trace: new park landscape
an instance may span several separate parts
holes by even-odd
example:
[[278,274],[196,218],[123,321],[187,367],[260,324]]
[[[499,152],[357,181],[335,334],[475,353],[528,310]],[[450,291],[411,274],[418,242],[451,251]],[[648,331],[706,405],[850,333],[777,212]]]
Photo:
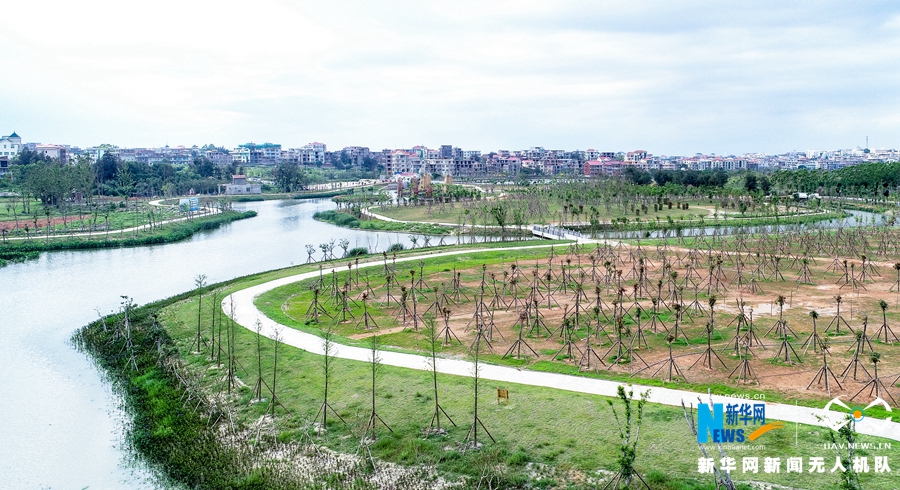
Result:
[[[454,228],[460,245],[341,258],[308,264],[210,285],[198,276],[195,291],[139,308],[124,296],[120,313],[97,321],[77,334],[76,342],[107,368],[135,413],[129,438],[142,456],[176,482],[203,488],[717,488],[746,488],[763,483],[793,488],[894,488],[892,476],[853,467],[854,458],[897,457],[890,444],[894,427],[884,406],[868,407],[876,398],[894,406],[900,372],[900,232],[888,223],[843,224],[846,200],[801,201],[786,193],[767,198],[748,192],[658,192],[613,181],[497,188],[437,202],[421,190],[412,205],[401,199],[390,205],[377,192],[357,193],[341,206],[351,215],[380,204],[374,212],[405,220],[469,221]],[[698,444],[693,430],[699,402],[709,402],[709,392],[719,401],[729,395],[764,401],[774,413],[816,413],[836,396],[850,407],[865,407],[865,420],[836,431],[823,421],[791,415],[786,426],[763,435],[753,451]],[[775,458],[803,457],[804,471],[698,474],[698,461],[704,449],[712,456]],[[511,242],[509,228],[551,223],[582,231],[586,238],[578,241]],[[495,243],[467,244],[478,225],[499,228]],[[890,212],[890,200],[873,197],[858,204]],[[825,472],[806,471],[806,460],[824,456]],[[829,421],[846,421],[847,413],[836,407]],[[836,458],[847,463],[843,471],[828,472]],[[847,441],[877,444],[848,450]],[[741,227],[731,220],[759,220]],[[700,222],[713,230],[698,234]]]

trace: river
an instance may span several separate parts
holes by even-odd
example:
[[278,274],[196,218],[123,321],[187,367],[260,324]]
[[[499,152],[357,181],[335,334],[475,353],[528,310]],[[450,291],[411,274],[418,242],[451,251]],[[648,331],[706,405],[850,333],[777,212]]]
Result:
[[379,252],[398,242],[410,247],[407,233],[365,232],[341,228],[311,219],[314,212],[336,207],[328,198],[303,201],[270,201],[235,204],[236,209],[258,211],[256,218],[238,221],[174,244],[135,248],[43,253],[39,259],[0,268],[0,394],[0,489],[132,489],[159,488],[149,471],[133,464],[122,439],[124,417],[117,398],[88,358],[74,350],[68,342],[74,330],[119,307],[122,295],[129,295],[140,305],[191,289],[198,274],[206,274],[210,283],[265,270],[303,263],[307,258],[305,244],[316,245],[316,260],[322,256],[317,244],[334,239],[348,238],[351,247],[363,246]]
[[301,201],[270,201],[236,204],[235,209],[258,211],[256,218],[235,222],[216,230],[200,233],[181,243],[137,248],[43,253],[39,259],[0,268],[0,332],[0,394],[0,488],[21,489],[131,489],[162,488],[149,471],[133,461],[122,439],[125,417],[114,394],[87,357],[75,351],[68,341],[74,330],[117,308],[123,294],[132,297],[139,305],[192,289],[196,275],[206,273],[209,284],[260,271],[303,263],[307,258],[305,244],[315,245],[319,259],[318,244],[332,239],[348,238],[351,247],[364,246],[379,252],[400,241],[409,247],[408,234],[365,232],[341,228],[312,220],[313,212],[335,208],[329,199]]

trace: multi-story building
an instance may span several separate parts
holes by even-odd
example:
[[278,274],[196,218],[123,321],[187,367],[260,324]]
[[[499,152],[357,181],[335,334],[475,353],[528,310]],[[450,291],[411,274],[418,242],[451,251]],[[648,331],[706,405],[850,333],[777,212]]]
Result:
[[584,175],[592,177],[605,176],[610,176],[619,175],[624,167],[623,162],[608,158],[600,158],[602,159],[586,161],[583,166],[583,171]]
[[4,136],[0,137],[0,157],[8,157],[8,160],[12,160],[22,149],[21,137],[14,132],[8,136]]
[[370,158],[370,151],[368,147],[354,146],[350,146],[342,148],[342,154],[347,155],[352,165],[357,166],[361,166],[366,158]]
[[231,150],[231,155],[233,163],[244,164],[249,164],[251,159],[251,154],[250,149],[242,146],[238,146],[240,147]]
[[269,143],[257,144],[251,142],[246,144],[239,145],[239,148],[246,148],[249,152],[249,164],[254,165],[275,165],[281,161],[282,151],[280,144]]
[[636,163],[642,160],[646,160],[648,157],[648,152],[645,150],[637,150],[625,153],[624,161],[627,163]]
[[221,166],[227,166],[233,164],[233,158],[231,154],[224,150],[217,149],[215,150],[208,150],[204,152],[204,156],[215,164]]
[[52,144],[40,144],[36,146],[35,151],[47,157],[57,160],[62,163],[67,163],[67,149],[65,146]]

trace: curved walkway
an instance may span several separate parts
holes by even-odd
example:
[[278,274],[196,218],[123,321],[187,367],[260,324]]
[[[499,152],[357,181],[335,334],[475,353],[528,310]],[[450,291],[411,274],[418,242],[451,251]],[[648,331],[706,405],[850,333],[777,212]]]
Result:
[[[257,321],[262,325],[261,334],[272,339],[279,328],[283,343],[318,355],[323,355],[322,339],[315,335],[303,332],[281,324],[267,317],[255,306],[254,301],[259,295],[285,285],[319,276],[319,271],[311,271],[271,281],[238,291],[225,298],[222,303],[223,310],[232,314],[235,322],[251,331],[255,331]],[[480,375],[482,379],[501,382],[551,388],[589,394],[616,397],[620,382],[577,376],[525,370],[504,366],[481,364]],[[838,425],[847,414],[838,412],[793,405],[766,402],[766,415],[768,419],[818,426]],[[705,394],[662,387],[650,387],[634,384],[636,394],[650,389],[649,402],[673,406],[698,404],[699,398],[708,403],[709,397]],[[900,424],[892,422],[867,418],[856,424],[856,430],[861,434],[882,437],[900,441]],[[404,368],[431,371],[425,356],[387,351],[379,351],[383,364]],[[468,376],[472,374],[473,364],[469,361],[450,359],[438,359],[438,371],[445,374]],[[357,347],[336,344],[334,348],[334,357],[364,362],[370,359],[370,349]],[[421,259],[502,250],[486,248],[453,251],[431,254],[421,254],[399,258],[395,262],[417,261]],[[383,266],[381,262],[374,261],[359,264],[359,268]],[[520,249],[547,248],[550,244],[509,248]],[[717,402],[734,402],[738,399],[717,396]]]

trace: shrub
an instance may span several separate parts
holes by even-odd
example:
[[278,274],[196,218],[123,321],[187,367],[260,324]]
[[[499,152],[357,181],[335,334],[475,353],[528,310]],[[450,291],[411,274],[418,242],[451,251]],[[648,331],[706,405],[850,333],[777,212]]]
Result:
[[401,243],[395,243],[389,247],[387,251],[390,252],[395,252],[405,250],[405,246]]
[[365,247],[357,247],[350,249],[347,253],[347,257],[354,257],[361,256],[369,254],[369,250]]

